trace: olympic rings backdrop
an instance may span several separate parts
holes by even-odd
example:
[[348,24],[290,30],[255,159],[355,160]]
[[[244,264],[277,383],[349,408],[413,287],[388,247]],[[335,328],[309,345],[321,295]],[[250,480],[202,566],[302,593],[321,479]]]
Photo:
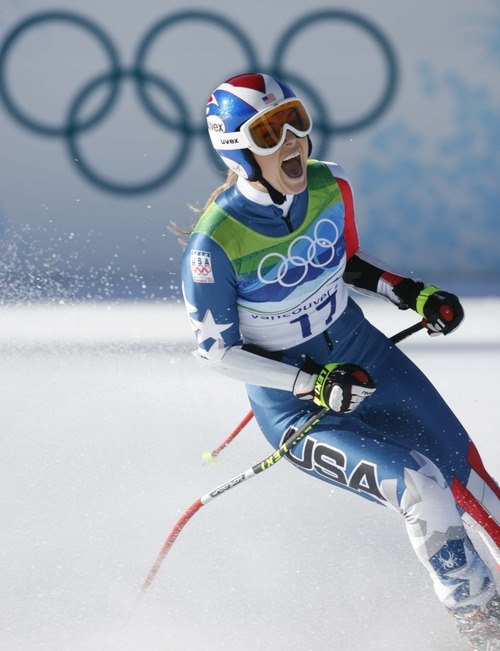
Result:
[[[75,166],[90,182],[107,191],[128,194],[144,193],[162,186],[171,181],[189,160],[191,140],[201,138],[209,145],[205,120],[195,122],[191,116],[192,110],[175,85],[175,81],[148,71],[147,58],[156,41],[175,25],[195,23],[211,24],[234,38],[243,52],[246,63],[243,69],[267,72],[290,82],[305,95],[317,112],[316,129],[321,135],[318,157],[323,158],[333,134],[350,134],[369,126],[386,110],[393,98],[397,87],[397,64],[396,55],[389,40],[377,26],[366,18],[350,11],[334,10],[311,12],[295,21],[279,36],[269,64],[261,63],[256,47],[243,29],[223,15],[210,11],[179,11],[161,19],[153,25],[139,41],[131,67],[124,67],[112,38],[95,21],[74,12],[46,11],[31,15],[16,25],[6,38],[0,51],[0,95],[8,112],[24,128],[38,134],[63,140]],[[333,123],[327,106],[316,88],[308,81],[287,70],[285,58],[297,35],[310,25],[326,21],[342,21],[359,29],[372,39],[381,52],[386,66],[386,77],[375,106],[367,108],[361,117],[345,122]],[[72,25],[90,34],[107,58],[106,69],[83,84],[69,103],[64,124],[50,124],[34,116],[17,102],[9,86],[7,75],[9,62],[23,36],[32,30],[47,24],[65,24]],[[133,79],[139,101],[148,115],[165,129],[180,135],[180,144],[171,163],[160,173],[150,180],[140,183],[110,182],[94,171],[79,147],[79,137],[103,121],[116,105],[121,83],[127,79]],[[152,87],[169,97],[175,106],[176,114],[173,118],[156,104],[150,92]],[[104,100],[87,118],[80,117],[90,96],[103,87],[107,88]]]
[[[447,41],[451,54],[443,57],[444,32],[439,32],[439,15],[435,16],[436,27],[410,17],[395,20],[392,13],[374,13],[369,2],[357,1],[354,9],[311,7],[293,11],[281,0],[267,12],[265,26],[252,11],[229,12],[215,2],[208,8],[171,8],[165,13],[162,3],[150,0],[139,15],[112,0],[104,5],[115,8],[114,20],[96,3],[82,3],[80,10],[24,9],[0,26],[0,125],[7,135],[8,151],[2,154],[0,221],[4,274],[17,282],[15,292],[3,290],[4,297],[41,297],[64,290],[70,295],[178,296],[177,272],[180,248],[167,228],[170,220],[185,226],[194,218],[185,204],[203,202],[222,177],[222,165],[212,153],[204,121],[204,102],[213,88],[226,78],[241,71],[260,70],[285,79],[308,104],[314,117],[313,157],[341,162],[354,180],[363,247],[405,271],[477,280],[490,288],[500,273],[499,200],[498,84],[493,83],[499,52],[484,45],[479,20],[476,34],[464,27],[469,17],[465,2],[447,3],[447,11],[441,14],[444,26],[453,5],[459,20]],[[418,56],[412,51],[412,35],[420,26],[421,34]],[[484,61],[480,79],[473,58]],[[467,54],[462,47],[478,38]]]

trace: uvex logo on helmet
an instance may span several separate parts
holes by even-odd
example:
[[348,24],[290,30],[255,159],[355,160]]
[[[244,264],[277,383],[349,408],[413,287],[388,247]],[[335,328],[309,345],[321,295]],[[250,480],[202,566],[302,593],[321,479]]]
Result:
[[224,133],[225,131],[225,126],[223,122],[219,118],[210,116],[207,121],[209,132],[220,133]]
[[208,116],[207,119],[209,134],[213,147],[217,150],[236,149],[240,149],[245,146],[246,141],[242,133],[238,132],[226,132],[226,124],[217,116]]

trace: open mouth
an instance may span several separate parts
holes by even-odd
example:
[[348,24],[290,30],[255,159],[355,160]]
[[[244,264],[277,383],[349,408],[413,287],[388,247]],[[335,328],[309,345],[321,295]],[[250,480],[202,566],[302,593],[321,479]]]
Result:
[[298,178],[302,176],[303,172],[303,168],[301,160],[300,152],[298,151],[284,159],[281,166],[283,171],[288,177],[293,178]]

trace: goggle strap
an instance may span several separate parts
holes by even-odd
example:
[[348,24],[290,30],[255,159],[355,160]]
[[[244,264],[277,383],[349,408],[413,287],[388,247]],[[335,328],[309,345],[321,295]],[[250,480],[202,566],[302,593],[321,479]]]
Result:
[[210,131],[209,133],[213,147],[219,150],[236,150],[249,148],[249,143],[247,137],[242,131],[232,132],[218,132]]

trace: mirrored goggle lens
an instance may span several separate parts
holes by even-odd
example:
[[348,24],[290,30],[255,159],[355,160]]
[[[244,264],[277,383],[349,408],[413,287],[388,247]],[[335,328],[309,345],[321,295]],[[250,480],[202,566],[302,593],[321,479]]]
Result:
[[260,149],[270,149],[276,147],[284,142],[285,138],[286,127],[290,127],[297,136],[302,137],[310,133],[312,126],[310,117],[302,103],[296,99],[278,106],[256,117],[252,122],[248,123],[247,128],[248,137],[254,145]]

